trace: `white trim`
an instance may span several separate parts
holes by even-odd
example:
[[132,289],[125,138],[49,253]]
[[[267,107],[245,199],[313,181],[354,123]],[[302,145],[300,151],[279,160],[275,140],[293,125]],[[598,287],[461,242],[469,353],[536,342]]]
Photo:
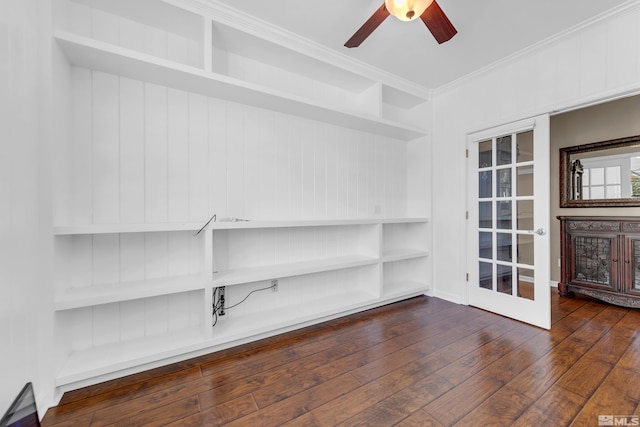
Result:
[[626,13],[640,7],[640,0],[629,0],[617,6],[558,33],[511,54],[448,83],[433,89],[433,95],[436,96],[458,88],[462,84],[475,79],[494,70],[512,62],[537,50],[547,46],[576,33],[584,29],[601,22],[611,17]]

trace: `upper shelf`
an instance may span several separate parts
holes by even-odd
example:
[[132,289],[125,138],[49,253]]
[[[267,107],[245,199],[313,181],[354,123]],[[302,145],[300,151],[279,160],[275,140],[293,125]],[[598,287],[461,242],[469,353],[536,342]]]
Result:
[[332,226],[355,225],[384,224],[401,223],[428,222],[427,218],[408,218],[372,218],[350,219],[329,219],[307,220],[252,221],[225,221],[213,222],[209,225],[213,230],[234,229],[280,228],[289,227],[311,227]]
[[175,62],[64,31],[55,31],[55,38],[59,46],[72,64],[79,66],[200,94],[321,121],[344,127],[360,130],[401,140],[408,141],[427,135],[426,130],[370,115],[337,109],[326,105],[259,85]]
[[[293,227],[310,227],[356,225],[410,223],[421,223],[428,222],[428,218],[418,217],[407,217],[403,218],[377,218],[343,219],[294,220],[222,221],[208,223],[207,227],[214,230],[239,229],[278,228]],[[199,231],[206,222],[205,218],[202,222],[149,223],[95,224],[73,225],[59,225],[54,227],[54,235],[62,235],[102,234],[119,233],[169,232],[174,231]]]
[[60,225],[54,227],[54,235],[72,235],[95,234],[130,233],[153,232],[188,231],[198,231],[204,224],[204,222],[200,223],[184,222],[178,222],[174,223],[145,223],[99,224],[71,225]]

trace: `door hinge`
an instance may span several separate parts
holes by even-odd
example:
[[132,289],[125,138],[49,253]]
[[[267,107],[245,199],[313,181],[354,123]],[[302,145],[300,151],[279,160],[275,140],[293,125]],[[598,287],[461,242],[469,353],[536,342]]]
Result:
[[465,155],[467,159],[469,156],[469,149],[464,150],[466,151],[466,154]]
[[469,279],[469,273],[466,273],[466,280],[468,283]]
[[465,214],[467,221],[469,218],[469,211],[466,211],[466,216]]

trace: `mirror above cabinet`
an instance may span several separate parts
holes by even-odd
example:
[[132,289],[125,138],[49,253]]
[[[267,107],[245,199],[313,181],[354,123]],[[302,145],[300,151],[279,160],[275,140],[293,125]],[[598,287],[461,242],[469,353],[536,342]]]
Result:
[[640,206],[640,135],[630,137],[562,148],[560,150],[560,208],[579,207],[609,207]]

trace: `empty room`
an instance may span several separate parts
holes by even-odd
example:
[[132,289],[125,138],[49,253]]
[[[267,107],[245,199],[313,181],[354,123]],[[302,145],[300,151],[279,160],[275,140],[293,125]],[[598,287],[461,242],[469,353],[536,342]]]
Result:
[[497,1],[447,0],[278,1],[238,0],[1,0],[0,5],[0,299],[0,426],[194,425],[267,426],[640,425],[640,340],[640,4],[640,0]]

